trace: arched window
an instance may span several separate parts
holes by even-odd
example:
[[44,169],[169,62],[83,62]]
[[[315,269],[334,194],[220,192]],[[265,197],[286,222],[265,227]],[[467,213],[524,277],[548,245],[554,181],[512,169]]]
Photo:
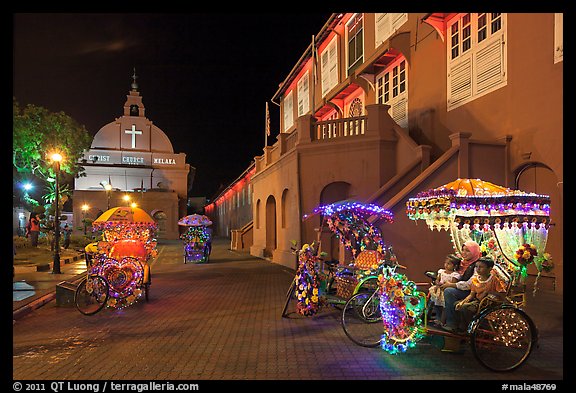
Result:
[[258,199],[255,206],[254,216],[255,224],[256,228],[259,229],[260,227],[260,200]]
[[286,228],[286,227],[288,208],[287,203],[288,205],[288,189],[285,189],[282,194],[281,205],[281,226],[282,228]]

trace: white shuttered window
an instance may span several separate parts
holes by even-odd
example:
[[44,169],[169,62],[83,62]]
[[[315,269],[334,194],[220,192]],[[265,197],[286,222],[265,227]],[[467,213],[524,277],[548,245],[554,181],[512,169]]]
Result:
[[309,89],[309,72],[306,72],[301,78],[298,82],[297,86],[298,104],[298,117],[299,117],[309,112],[310,108]]
[[376,85],[377,103],[390,105],[389,114],[397,124],[404,128],[408,128],[408,105],[406,60],[404,56],[400,56],[397,60],[393,61],[382,73],[377,76]]
[[337,45],[337,41],[335,36],[325,49],[320,55],[322,94],[323,98],[333,87],[337,85],[338,81],[338,68]]
[[375,47],[377,47],[382,43],[389,39],[394,33],[397,30],[408,20],[408,13],[375,13]]
[[284,109],[283,113],[284,127],[283,131],[286,132],[292,127],[294,123],[293,116],[293,92],[291,91],[284,97],[283,104],[283,109]]
[[447,110],[453,109],[504,86],[507,84],[506,60],[506,14],[496,13],[474,13],[462,15],[448,22],[447,29],[447,54],[448,58],[447,77]]

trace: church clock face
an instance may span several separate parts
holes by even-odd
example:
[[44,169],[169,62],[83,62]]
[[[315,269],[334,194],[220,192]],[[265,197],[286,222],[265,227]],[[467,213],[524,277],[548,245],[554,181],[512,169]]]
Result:
[[363,112],[363,107],[362,102],[360,98],[355,98],[351,103],[349,109],[349,117],[357,117],[362,116]]

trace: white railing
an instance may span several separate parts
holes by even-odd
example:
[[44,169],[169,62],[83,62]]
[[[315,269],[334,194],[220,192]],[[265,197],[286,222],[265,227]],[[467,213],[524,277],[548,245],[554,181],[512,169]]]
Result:
[[315,140],[321,140],[346,137],[350,137],[364,134],[366,128],[367,116],[355,117],[323,121],[315,123],[315,134],[314,136]]

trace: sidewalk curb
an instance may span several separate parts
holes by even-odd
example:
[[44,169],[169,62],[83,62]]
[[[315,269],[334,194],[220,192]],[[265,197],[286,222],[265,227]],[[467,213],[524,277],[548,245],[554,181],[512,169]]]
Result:
[[[36,271],[39,272],[44,272],[51,271],[53,268],[53,261],[48,263],[36,264]],[[83,258],[84,257],[80,254],[69,257],[63,258],[62,257],[61,262],[62,264],[66,264],[77,261]],[[16,271],[18,271],[19,267],[15,266]],[[23,266],[23,268],[28,268],[28,266]]]
[[13,320],[19,319],[36,309],[55,299],[56,294],[55,290],[46,294],[23,306],[13,311]]

